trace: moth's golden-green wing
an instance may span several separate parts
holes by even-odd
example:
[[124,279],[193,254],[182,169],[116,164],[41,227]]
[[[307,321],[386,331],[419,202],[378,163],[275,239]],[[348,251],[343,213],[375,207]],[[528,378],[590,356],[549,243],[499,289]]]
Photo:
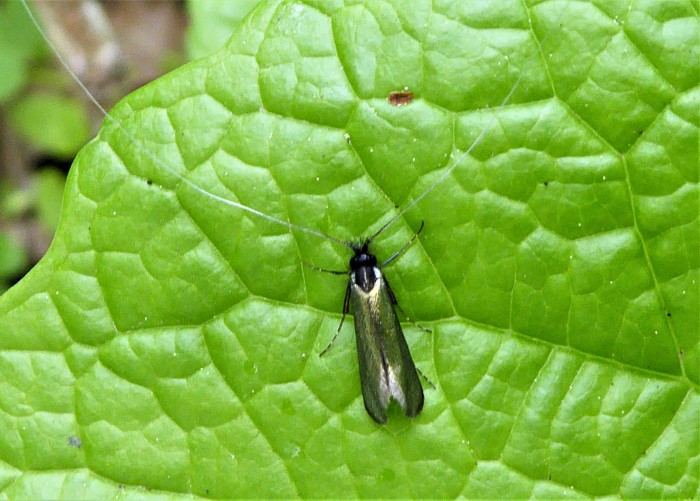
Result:
[[408,417],[415,417],[422,409],[424,400],[422,387],[413,361],[398,320],[386,281],[379,270],[375,268],[378,277],[369,293],[351,281],[350,288],[351,305],[354,319],[362,392],[366,409],[372,418],[379,423],[386,423],[387,418],[386,410],[391,398],[395,399]]

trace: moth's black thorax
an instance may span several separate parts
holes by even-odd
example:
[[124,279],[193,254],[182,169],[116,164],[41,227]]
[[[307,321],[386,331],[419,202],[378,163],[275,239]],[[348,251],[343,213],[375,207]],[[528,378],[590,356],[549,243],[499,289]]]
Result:
[[368,244],[366,241],[362,246],[354,249],[355,255],[351,258],[350,263],[351,272],[354,279],[354,283],[361,288],[364,292],[369,293],[372,289],[376,281],[376,277],[375,270],[377,263],[376,257],[368,251]]

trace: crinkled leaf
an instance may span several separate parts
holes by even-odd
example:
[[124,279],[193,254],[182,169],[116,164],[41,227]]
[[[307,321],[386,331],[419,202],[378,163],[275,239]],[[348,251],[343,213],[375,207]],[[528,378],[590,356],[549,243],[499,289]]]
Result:
[[[14,497],[102,497],[146,494],[141,488],[212,497],[276,496],[555,497],[581,496],[698,497],[700,406],[698,328],[698,13],[691,3],[480,2],[268,1],[243,22],[223,51],[177,70],[122,101],[98,138],[83,149],[70,173],[58,235],[46,259],[0,300],[0,453],[4,494]],[[175,172],[211,193],[241,202],[279,218],[345,239],[369,234],[435,181],[476,140],[478,145],[449,177],[378,239],[374,248],[379,258],[391,256],[425,220],[420,239],[385,271],[406,314],[434,331],[431,337],[407,323],[404,328],[416,362],[437,389],[426,388],[426,409],[412,421],[393,408],[387,426],[377,426],[363,410],[351,322],[326,358],[318,357],[339,323],[345,281],[302,266],[302,259],[322,268],[344,268],[348,250],[223,204],[183,183]],[[388,93],[406,88],[415,94],[414,102],[398,108],[386,102]]]

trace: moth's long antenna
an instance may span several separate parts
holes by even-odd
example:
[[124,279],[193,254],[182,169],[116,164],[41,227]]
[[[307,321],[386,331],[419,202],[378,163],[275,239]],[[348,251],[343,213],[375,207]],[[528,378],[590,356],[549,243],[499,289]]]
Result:
[[[328,240],[353,249],[353,245],[349,242],[344,241],[310,228],[303,227],[275,217],[238,202],[230,200],[207,191],[158,160],[150,151],[144,151],[143,153],[168,172],[196,191],[225,204],[242,210],[272,222],[286,227],[291,230],[295,230]],[[55,45],[45,32],[27,4],[27,0],[20,0],[31,21],[42,36],[57,59],[64,68],[89,99],[106,118],[129,137],[131,137],[124,127],[105,110],[68,64]]]
[[[482,138],[491,127],[496,118],[496,113],[508,103],[518,88],[525,74],[523,71],[518,78],[510,91],[498,107],[494,109],[494,113],[476,138],[472,143],[443,174],[418,196],[410,202],[374,233],[367,240],[372,241],[388,227],[404,215],[409,210],[417,204],[447,179],[454,170],[472,151],[479,143]],[[564,14],[570,3],[566,3],[564,7],[557,17],[555,23],[557,24]],[[549,37],[552,32],[550,30],[539,44],[540,49],[544,45],[544,41]]]

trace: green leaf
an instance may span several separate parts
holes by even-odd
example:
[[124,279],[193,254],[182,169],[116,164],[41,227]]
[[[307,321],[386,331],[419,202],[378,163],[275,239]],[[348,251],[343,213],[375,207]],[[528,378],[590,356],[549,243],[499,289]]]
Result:
[[[690,3],[482,2],[332,2],[267,1],[240,25],[224,50],[172,72],[118,104],[97,139],[83,149],[70,172],[58,234],[48,254],[28,276],[0,299],[0,451],[3,493],[10,497],[104,497],[155,491],[213,497],[695,497],[699,495],[700,420],[698,318],[698,12]],[[431,337],[408,323],[403,326],[417,365],[437,387],[427,388],[424,412],[411,421],[393,407],[387,426],[377,426],[363,409],[351,321],[327,356],[318,358],[339,323],[345,280],[303,267],[302,260],[324,268],[343,268],[349,250],[221,203],[180,180],[274,216],[345,240],[370,234],[445,173],[450,163],[476,144],[453,173],[377,239],[373,248],[380,259],[389,257],[426,221],[418,242],[384,271],[406,315],[434,331]],[[397,108],[386,101],[388,93],[406,88],[414,94],[414,102]]]
[[36,148],[49,154],[63,158],[69,158],[83,146],[89,138],[89,125],[86,113],[79,101],[50,93],[35,93],[18,100],[8,111],[9,121],[18,132]]
[[11,277],[18,274],[27,267],[28,258],[24,248],[10,234],[0,233],[0,293],[4,291],[3,285],[4,279]]
[[28,65],[29,61],[46,53],[42,38],[31,22],[19,1],[8,1],[0,3],[0,103],[6,100],[28,83],[29,71]]
[[187,5],[190,21],[186,41],[187,56],[192,60],[206,56],[221,48],[229,38],[233,29],[237,27],[243,19],[255,6],[259,4],[261,0],[238,0],[234,1],[224,0],[188,0]]
[[37,216],[38,221],[49,231],[54,232],[58,224],[62,203],[63,192],[65,184],[65,176],[61,171],[55,168],[45,168],[35,174],[33,181],[34,183],[34,193]]

